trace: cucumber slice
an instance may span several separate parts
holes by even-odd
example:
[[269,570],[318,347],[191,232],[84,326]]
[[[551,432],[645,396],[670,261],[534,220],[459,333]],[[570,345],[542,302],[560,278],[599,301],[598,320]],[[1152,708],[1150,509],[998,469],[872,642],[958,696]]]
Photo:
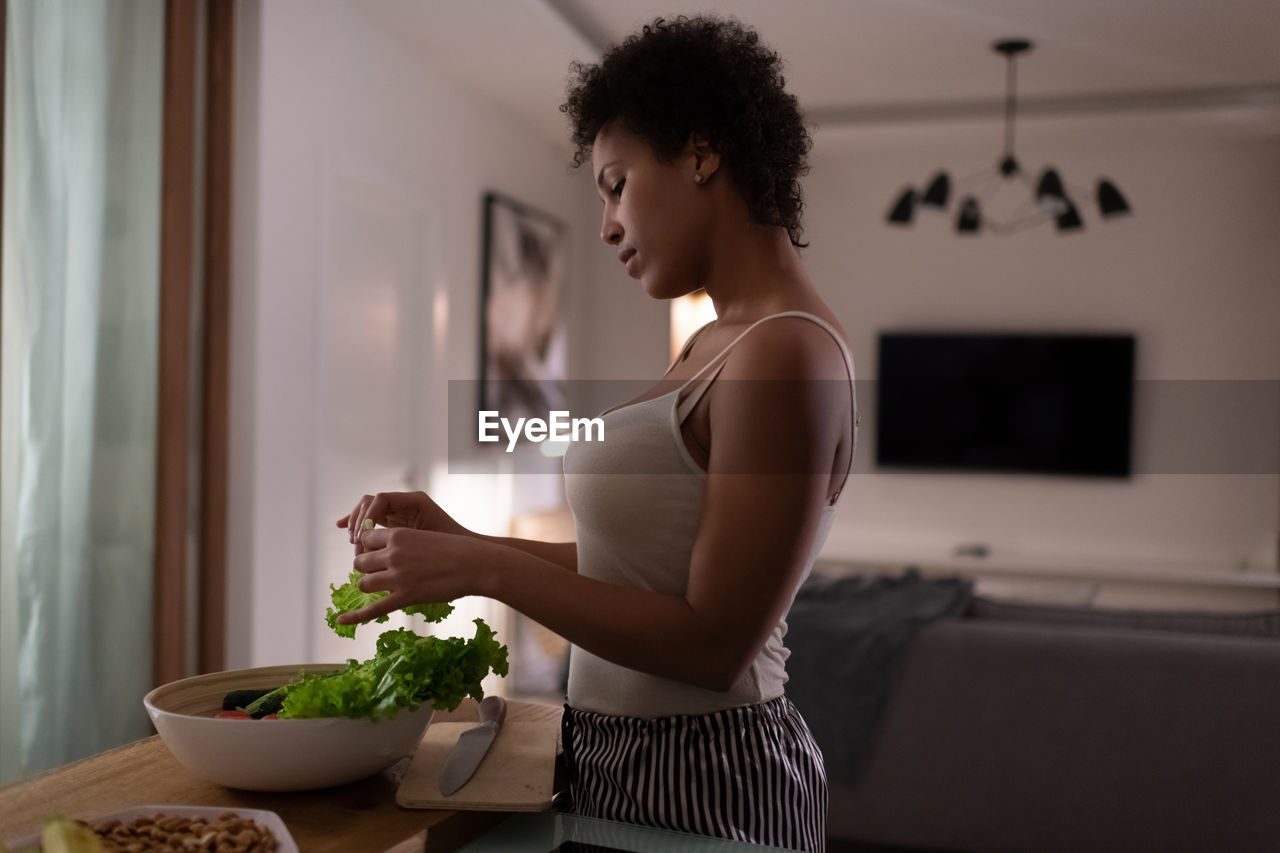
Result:
[[[222,710],[242,710],[247,706],[270,693],[274,692],[277,688],[259,689],[235,690],[230,692],[223,698]],[[283,693],[279,696],[267,701],[253,714],[254,718],[259,718],[268,714],[277,713],[283,701]]]

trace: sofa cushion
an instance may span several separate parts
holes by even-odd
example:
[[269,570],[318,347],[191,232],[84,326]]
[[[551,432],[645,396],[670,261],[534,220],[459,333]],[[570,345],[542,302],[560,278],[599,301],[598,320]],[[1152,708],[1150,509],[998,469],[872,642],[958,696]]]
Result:
[[1269,639],[1110,628],[1088,629],[997,620],[945,619],[918,630],[867,767],[855,786],[832,783],[827,834],[866,842],[979,853],[1106,853],[1227,851],[1257,853],[1280,851],[1280,809],[1276,808],[1276,769],[1280,764],[1275,708],[1280,704],[1280,644]]
[[1117,627],[1190,633],[1266,637],[1280,637],[1280,611],[1265,611],[1242,613],[1213,613],[1198,611],[1161,611],[1095,608],[1007,602],[975,595],[965,613],[966,618],[1090,627]]

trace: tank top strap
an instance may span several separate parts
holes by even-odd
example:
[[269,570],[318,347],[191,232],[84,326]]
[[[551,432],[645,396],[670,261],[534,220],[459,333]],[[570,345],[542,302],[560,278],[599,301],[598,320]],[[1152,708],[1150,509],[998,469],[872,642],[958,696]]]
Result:
[[[718,375],[724,365],[731,350],[755,327],[766,320],[778,315],[770,315],[753,323],[725,347],[677,390],[676,395],[678,403],[677,412],[677,423],[682,424]],[[683,392],[693,385],[693,390],[681,400]]]
[[[722,360],[710,374],[700,381],[687,396],[681,400],[677,392],[677,423],[682,425],[689,415],[716,378],[726,362]],[[686,383],[684,387],[688,387],[689,383]]]
[[[732,349],[757,326],[771,319],[789,316],[801,317],[812,321],[824,328],[835,340],[844,356],[849,375],[851,396],[853,407],[855,438],[857,426],[856,393],[851,355],[845,343],[830,323],[808,312],[792,310],[769,315],[756,321],[743,331],[697,373],[682,386],[677,393],[677,423],[682,424],[709,388],[723,368]],[[689,394],[681,400],[681,393],[694,383],[698,383]]]

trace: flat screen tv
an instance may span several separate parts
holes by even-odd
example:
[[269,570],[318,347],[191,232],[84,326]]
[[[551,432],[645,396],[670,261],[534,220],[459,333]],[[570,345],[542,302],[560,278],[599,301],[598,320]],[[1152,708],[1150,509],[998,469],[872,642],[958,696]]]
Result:
[[878,346],[876,434],[876,466],[887,469],[1054,474],[1096,477],[1126,477],[1130,475],[1135,343],[1133,334],[1026,334],[893,331],[879,334]]

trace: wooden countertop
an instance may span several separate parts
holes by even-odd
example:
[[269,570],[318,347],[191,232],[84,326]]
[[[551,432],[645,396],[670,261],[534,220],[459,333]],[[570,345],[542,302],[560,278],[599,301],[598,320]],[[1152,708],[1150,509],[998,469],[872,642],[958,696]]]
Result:
[[[361,782],[317,791],[278,793],[233,790],[194,776],[174,758],[158,734],[46,772],[0,789],[0,839],[18,838],[38,832],[43,818],[53,813],[84,819],[139,805],[170,804],[266,809],[276,812],[284,821],[302,853],[346,853],[357,850],[372,853],[431,853],[454,850],[507,817],[506,813],[403,809],[394,802],[398,783],[408,764],[407,758],[388,770]],[[541,720],[561,716],[561,707],[510,700],[507,711],[509,720]],[[476,720],[475,702],[468,698],[455,712],[437,712],[432,721]]]

